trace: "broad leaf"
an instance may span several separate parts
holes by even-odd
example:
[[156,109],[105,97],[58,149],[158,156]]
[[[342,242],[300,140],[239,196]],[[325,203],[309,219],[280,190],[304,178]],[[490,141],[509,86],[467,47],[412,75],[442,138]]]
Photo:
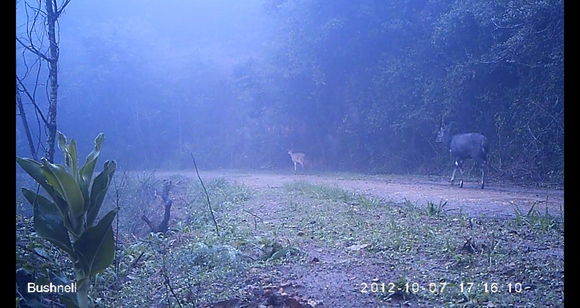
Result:
[[95,139],[94,144],[94,148],[91,152],[87,157],[85,163],[81,168],[79,172],[81,185],[81,190],[86,200],[90,199],[89,198],[89,187],[98,158],[99,157],[101,148],[104,141],[104,134],[100,133]]
[[[64,292],[66,293],[59,294],[59,296],[61,303],[65,305],[65,307],[70,308],[78,308],[79,306],[75,293],[68,293]],[[50,280],[53,284],[58,285],[69,285],[72,281],[68,279],[63,275],[62,274],[60,275],[55,273],[51,271],[49,274]]]
[[34,160],[33,159],[16,157],[16,159],[18,164],[38,183],[39,183],[52,198],[53,200],[59,208],[62,214],[65,215],[68,210],[68,206],[59,193],[48,183],[45,172],[42,165]]
[[73,138],[68,144],[66,138],[59,130],[58,135],[58,145],[61,151],[63,152],[65,160],[65,165],[70,168],[74,178],[78,181],[78,173],[77,175],[78,167],[78,159],[76,143]]
[[72,253],[70,239],[66,228],[63,221],[63,217],[56,205],[56,204],[30,190],[23,188],[22,192],[25,198],[33,205],[34,213],[34,223],[35,229],[38,235],[48,240],[58,247],[70,254]]
[[113,261],[115,253],[115,246],[112,227],[112,222],[117,212],[116,208],[105,215],[95,226],[88,228],[74,244],[74,248],[80,257],[81,263],[85,272],[91,275],[101,272],[109,266]]
[[104,165],[103,171],[94,179],[91,189],[90,194],[90,199],[89,206],[87,214],[87,225],[91,226],[100,209],[105,196],[114,173],[116,169],[116,161],[107,161]]
[[95,143],[93,151],[87,156],[85,163],[80,172],[82,178],[85,183],[89,183],[92,177],[96,163],[100,154],[101,147],[104,140],[104,136],[101,132],[96,138],[94,142]]
[[[58,146],[61,151],[66,154],[66,149],[67,141],[66,136],[59,131],[57,131],[57,136]],[[65,154],[65,159],[67,158]]]
[[71,164],[68,166],[72,167],[72,173],[77,181],[78,181],[78,158],[76,142],[72,138],[71,141],[68,146],[67,151],[69,158]]
[[76,219],[84,214],[84,199],[80,190],[79,186],[71,174],[67,172],[63,166],[52,164],[45,160],[44,161],[44,168],[47,172],[44,173],[49,184],[62,195],[63,199],[68,203],[72,216],[71,218]]
[[42,164],[32,159],[28,158],[24,158],[16,157],[16,161],[21,167],[24,170],[38,183],[46,190],[48,194],[54,198],[55,192],[53,188],[47,181],[46,177],[43,173]]

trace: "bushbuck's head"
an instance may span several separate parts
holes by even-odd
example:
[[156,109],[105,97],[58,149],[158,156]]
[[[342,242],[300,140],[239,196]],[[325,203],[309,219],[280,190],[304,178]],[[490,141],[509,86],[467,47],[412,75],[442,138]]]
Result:
[[440,127],[435,141],[439,143],[447,143],[450,141],[451,137],[451,130],[453,126],[452,122],[448,124],[442,122]]

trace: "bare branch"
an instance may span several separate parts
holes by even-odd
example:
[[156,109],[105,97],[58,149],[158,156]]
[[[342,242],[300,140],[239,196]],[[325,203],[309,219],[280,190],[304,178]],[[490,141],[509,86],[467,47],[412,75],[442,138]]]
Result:
[[17,75],[16,77],[18,84],[19,82],[20,87],[17,86],[17,89],[26,94],[26,95],[29,99],[38,113],[40,114],[40,117],[46,125],[47,123],[47,121],[42,112],[36,103],[35,99],[34,98],[30,93],[26,87]]
[[16,94],[16,102],[23,125],[31,153],[32,156],[34,160],[38,160],[38,158],[35,149],[34,144],[28,123],[28,122],[20,94],[20,91],[17,90]]
[[196,172],[198,178],[204,191],[208,205],[209,210],[213,221],[215,226],[216,232],[217,235],[220,236],[218,225],[214,215],[210,200],[209,195],[201,178],[199,174],[197,166],[193,153],[190,153],[192,158],[193,162]]
[[38,59],[34,62],[37,63],[38,63],[38,69],[36,75],[34,84],[34,88],[32,92],[32,96],[35,97],[36,97],[36,93],[39,85],[39,80],[42,67],[42,63],[43,63],[40,58],[36,58]]
[[[56,18],[58,19],[59,17],[66,7],[70,2],[72,0],[66,0],[63,4],[61,8],[57,10],[56,11]],[[56,3],[55,6],[56,8]]]
[[16,39],[18,43],[19,43],[25,48],[29,51],[38,56],[49,62],[52,60],[48,58],[48,57],[41,52],[36,49],[33,45],[28,46],[17,37]]
[[[27,18],[26,25],[27,30],[26,33],[31,47],[37,50],[41,49],[34,46],[33,39],[33,34],[37,34],[36,40],[42,45],[43,40],[43,36],[39,37],[36,28],[37,20],[41,14],[45,19],[47,16],[47,14],[41,10],[41,3],[42,2],[38,1],[38,7],[34,7],[26,2],[25,10]],[[28,13],[28,9],[34,11],[34,17],[31,19]],[[32,24],[31,22],[32,19]]]
[[[57,0],[51,0],[53,8],[52,7],[52,11],[56,13],[58,11]],[[55,18],[56,20],[56,16],[55,14]]]

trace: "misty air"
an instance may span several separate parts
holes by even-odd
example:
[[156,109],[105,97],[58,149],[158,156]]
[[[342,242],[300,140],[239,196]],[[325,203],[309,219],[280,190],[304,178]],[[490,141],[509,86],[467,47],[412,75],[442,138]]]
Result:
[[16,105],[15,110],[16,174],[16,307],[447,307],[564,306],[564,6],[561,0],[504,1],[256,0],[123,0],[16,0]]

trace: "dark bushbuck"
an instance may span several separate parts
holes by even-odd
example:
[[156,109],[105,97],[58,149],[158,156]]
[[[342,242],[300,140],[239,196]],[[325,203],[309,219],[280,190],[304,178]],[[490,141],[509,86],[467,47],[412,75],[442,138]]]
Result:
[[481,189],[483,189],[485,184],[485,170],[487,163],[488,144],[485,136],[479,133],[467,133],[451,135],[452,122],[449,125],[442,123],[437,136],[436,142],[442,143],[448,146],[450,154],[454,161],[454,169],[450,181],[453,186],[457,170],[460,170],[461,176],[460,187],[463,187],[463,171],[462,166],[465,159],[473,159],[479,167],[481,171]]

